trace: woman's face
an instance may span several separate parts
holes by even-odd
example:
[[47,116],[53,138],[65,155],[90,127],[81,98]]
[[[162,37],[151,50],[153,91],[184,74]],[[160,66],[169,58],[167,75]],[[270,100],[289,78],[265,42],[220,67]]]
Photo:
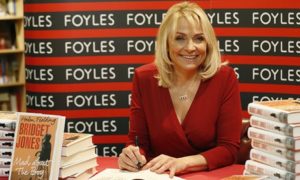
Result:
[[180,71],[197,71],[199,66],[201,65],[206,57],[207,45],[201,26],[189,23],[185,18],[180,18],[178,22],[177,30],[173,36],[169,36],[168,39],[169,55],[174,65],[175,70]]

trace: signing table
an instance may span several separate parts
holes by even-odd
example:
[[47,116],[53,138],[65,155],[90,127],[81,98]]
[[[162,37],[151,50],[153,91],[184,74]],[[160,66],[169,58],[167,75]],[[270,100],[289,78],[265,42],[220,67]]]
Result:
[[[219,180],[225,177],[228,177],[232,175],[238,175],[242,174],[244,167],[243,165],[239,165],[235,164],[233,165],[211,171],[195,172],[182,175],[178,176],[180,177],[187,180]],[[97,170],[101,171],[107,168],[118,168],[117,161],[117,157],[98,157],[97,161],[98,161],[99,166],[98,166]],[[6,180],[9,178],[5,177],[0,177],[0,180]]]
[[[232,175],[241,175],[243,171],[244,167],[243,165],[234,164],[234,165],[229,166],[211,171],[197,172],[180,175],[179,177],[183,178],[187,180],[219,180],[225,177],[228,177]],[[99,157],[98,160],[99,165],[100,169],[98,170],[103,170],[107,168],[118,168],[117,162],[117,158],[115,157]]]

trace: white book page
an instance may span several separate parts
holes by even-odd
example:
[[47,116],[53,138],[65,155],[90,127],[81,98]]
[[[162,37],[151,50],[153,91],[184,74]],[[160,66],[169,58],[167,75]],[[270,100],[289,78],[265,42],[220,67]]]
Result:
[[183,179],[175,176],[171,179],[169,176],[169,174],[158,174],[149,170],[144,170],[137,172],[131,172],[123,170],[107,168],[91,178],[88,180],[155,180],[185,180]]

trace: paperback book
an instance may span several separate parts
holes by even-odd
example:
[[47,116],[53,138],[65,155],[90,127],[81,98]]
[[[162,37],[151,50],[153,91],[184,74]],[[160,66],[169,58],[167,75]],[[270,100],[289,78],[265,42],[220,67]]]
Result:
[[281,157],[289,159],[293,161],[300,161],[300,151],[291,150],[283,147],[281,147],[274,145],[263,142],[253,139],[252,138],[251,144],[252,148],[268,153]]
[[245,171],[243,171],[251,174],[264,175],[265,175],[269,177],[270,179],[274,179],[293,180],[299,180],[300,178],[300,176],[297,174],[289,172],[290,171],[283,170],[276,168],[270,166],[262,163],[251,160],[247,160],[245,164]]
[[271,144],[276,145],[280,147],[283,147],[294,150],[300,150],[300,137],[294,137],[277,134],[276,133],[263,130],[254,127],[250,127],[248,130],[248,136],[250,139],[254,139],[262,142]]
[[293,173],[298,173],[300,169],[300,164],[297,163],[297,162],[273,155],[265,152],[254,149],[251,149],[250,154],[250,159],[253,160],[266,164],[279,169],[286,170]]
[[92,141],[92,138],[93,134],[81,133],[64,133],[64,137],[62,151],[62,156],[69,156],[81,151],[83,149],[81,148],[86,148],[94,145]]
[[21,180],[42,179],[53,180],[58,178],[61,154],[61,149],[62,145],[65,121],[65,116],[52,115],[29,113],[18,113],[17,120],[16,132],[14,147],[14,152],[12,157],[12,161],[9,178],[10,180],[23,179]]
[[300,123],[300,102],[296,100],[288,99],[286,100],[266,101],[257,102],[253,102],[248,105],[248,111],[251,115],[255,115],[261,117],[266,118],[270,120],[277,121],[279,122],[292,124],[295,123]]
[[275,132],[275,133],[289,136],[298,137],[300,136],[300,124],[291,124],[276,122],[270,120],[255,116],[251,116],[250,119],[250,124],[253,128],[254,127],[266,130],[266,131],[270,131]]

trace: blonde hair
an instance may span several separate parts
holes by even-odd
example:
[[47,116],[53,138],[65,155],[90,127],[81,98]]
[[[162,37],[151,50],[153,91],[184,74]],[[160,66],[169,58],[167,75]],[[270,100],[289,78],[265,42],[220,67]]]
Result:
[[204,80],[208,79],[214,75],[218,70],[222,64],[221,61],[221,57],[216,37],[212,26],[207,16],[203,10],[196,3],[186,2],[182,2],[174,5],[168,10],[159,28],[156,40],[157,41],[155,55],[155,64],[158,70],[158,75],[155,77],[158,78],[158,85],[164,87],[168,87],[172,86],[172,81],[174,69],[173,64],[169,56],[168,51],[168,37],[176,32],[179,18],[183,17],[187,19],[191,23],[201,24],[205,40],[207,43],[207,54],[205,59],[202,65],[199,69],[199,75],[203,81]]

